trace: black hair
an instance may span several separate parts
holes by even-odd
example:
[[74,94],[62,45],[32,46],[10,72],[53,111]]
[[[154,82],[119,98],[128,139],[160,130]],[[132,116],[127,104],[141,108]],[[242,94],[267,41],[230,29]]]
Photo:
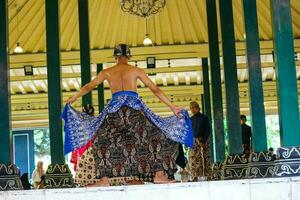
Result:
[[129,48],[128,45],[124,44],[120,44],[116,46],[114,50],[114,56],[124,56],[128,58],[132,57],[131,56],[131,53]]
[[89,104],[87,104],[83,106],[82,111],[89,115],[94,115],[94,113],[95,111],[93,106]]
[[271,147],[270,146],[269,151],[273,151],[275,150]]
[[241,119],[245,119],[246,122],[247,120],[246,116],[242,114],[241,116],[240,114],[240,119],[243,120]]

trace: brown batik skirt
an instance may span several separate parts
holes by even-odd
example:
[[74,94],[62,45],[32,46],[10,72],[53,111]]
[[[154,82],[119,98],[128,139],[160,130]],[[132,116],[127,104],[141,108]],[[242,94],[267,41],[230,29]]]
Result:
[[82,186],[94,183],[103,177],[109,177],[113,183],[114,180],[124,181],[137,178],[144,181],[153,181],[154,173],[158,171],[165,171],[171,179],[177,170],[175,161],[178,154],[178,143],[166,138],[159,128],[146,118],[142,111],[123,106],[117,112],[108,114],[104,122],[98,130],[92,147],[88,148],[79,160],[75,177],[75,182]]
[[191,176],[194,181],[197,181],[199,177],[203,177],[207,180],[211,180],[211,176],[212,170],[211,172],[210,152],[210,145],[209,139],[207,140],[205,144],[200,145],[199,139],[195,139],[194,145],[189,154],[189,168]]

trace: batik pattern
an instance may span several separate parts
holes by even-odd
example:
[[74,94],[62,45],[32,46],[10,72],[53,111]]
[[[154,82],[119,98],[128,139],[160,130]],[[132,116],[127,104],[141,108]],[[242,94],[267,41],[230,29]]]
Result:
[[178,154],[178,143],[175,142],[169,139],[146,117],[142,111],[123,106],[117,112],[108,114],[105,119],[102,125],[97,132],[95,138],[93,145],[81,156],[77,165],[77,170],[75,178],[75,182],[83,186],[88,184],[92,184],[104,177],[108,177],[112,180],[117,177],[127,178],[130,177],[136,177],[140,180],[147,181],[153,181],[154,174],[158,171],[165,171],[169,178],[172,178],[177,169],[175,161]]
[[191,150],[189,156],[189,170],[193,180],[196,181],[201,177],[205,178],[207,180],[211,180],[211,173],[212,173],[211,169],[210,154],[210,150],[209,139],[207,140],[205,144],[201,144],[199,140],[200,139],[195,139],[194,147]]
[[77,111],[68,104],[65,107],[62,116],[65,121],[65,154],[84,146],[93,138],[97,131],[103,123],[108,114],[117,112],[122,106],[126,106],[131,108],[135,110],[139,110],[143,112],[146,117],[157,127],[159,128],[164,135],[168,138],[172,140],[183,144],[192,148],[193,144],[193,134],[191,126],[191,122],[187,110],[182,110],[180,114],[181,118],[174,115],[170,117],[163,118],[159,116],[152,112],[138,96],[137,92],[127,91],[120,92],[114,93],[112,98],[108,104],[103,110],[97,117],[86,115],[88,114]]

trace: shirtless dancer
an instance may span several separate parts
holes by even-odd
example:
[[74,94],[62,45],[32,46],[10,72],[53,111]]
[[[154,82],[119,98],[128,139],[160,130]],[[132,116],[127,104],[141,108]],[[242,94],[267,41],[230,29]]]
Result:
[[[174,105],[169,99],[151,80],[143,70],[137,67],[127,64],[130,57],[130,51],[126,44],[120,44],[115,50],[114,52],[116,63],[114,66],[107,69],[102,70],[92,81],[82,87],[78,93],[74,96],[70,97],[66,102],[71,104],[75,101],[80,97],[86,94],[107,79],[112,94],[122,91],[137,91],[137,81],[138,79],[144,83],[160,100],[168,106],[173,113],[177,116],[181,110],[178,106]],[[156,171],[154,178],[154,183],[167,183],[171,181],[168,178],[163,171]],[[100,181],[96,185],[109,185],[109,177],[102,177]]]

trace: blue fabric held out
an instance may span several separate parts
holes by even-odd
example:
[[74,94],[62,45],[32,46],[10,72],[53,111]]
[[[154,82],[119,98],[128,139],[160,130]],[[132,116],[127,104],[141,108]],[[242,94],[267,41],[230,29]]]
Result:
[[116,112],[123,106],[127,106],[137,110],[141,110],[149,120],[155,124],[162,132],[168,138],[174,141],[185,145],[189,147],[193,147],[193,134],[191,121],[188,113],[185,109],[181,110],[180,117],[174,116],[166,117],[162,118],[151,111],[141,99],[136,92],[130,91],[121,91],[113,94],[111,99],[101,113],[97,116],[90,116],[85,113],[77,111],[70,104],[66,104],[62,113],[62,117],[65,122],[64,131],[65,129],[65,136],[64,153],[67,154],[85,145],[92,139],[104,121],[108,113],[112,113]]

